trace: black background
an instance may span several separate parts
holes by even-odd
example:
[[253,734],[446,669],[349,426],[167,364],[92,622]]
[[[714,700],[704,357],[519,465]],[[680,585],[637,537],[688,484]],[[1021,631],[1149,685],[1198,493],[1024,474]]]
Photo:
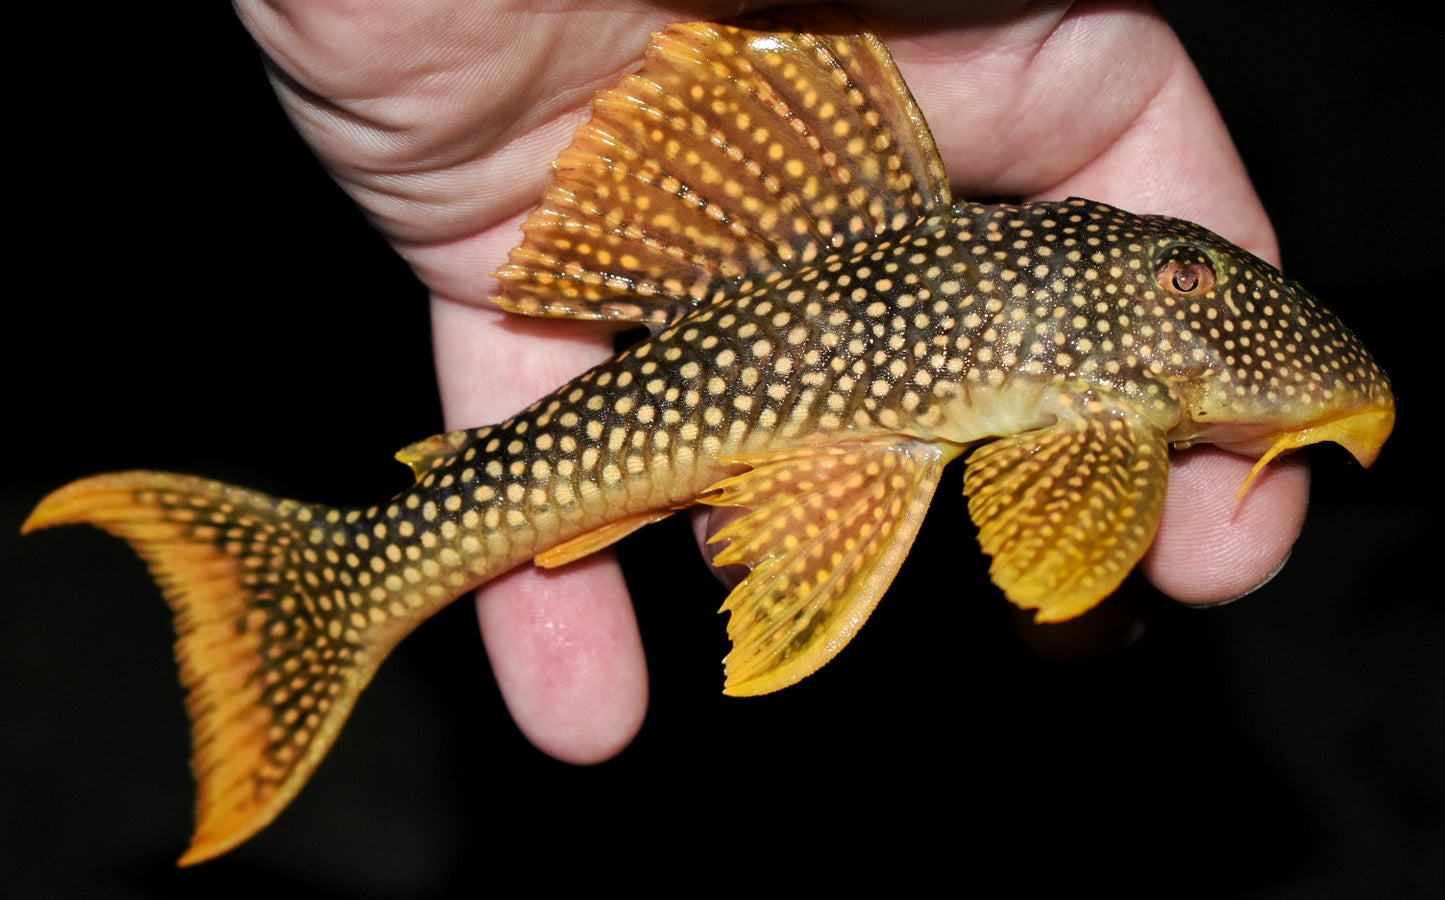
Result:
[[1148,615],[1149,631],[1132,649],[1085,664],[1046,662],[1024,648],[987,576],[951,470],[904,573],[858,639],[820,676],[760,701],[721,697],[722,597],[677,523],[644,530],[622,548],[649,656],[653,698],[643,733],[619,759],[595,768],[569,768],[532,749],[511,724],[492,683],[469,603],[456,604],[408,640],[382,669],[327,763],[278,823],[231,855],[189,871],[172,868],[191,825],[187,730],[170,655],[169,616],[141,566],[121,543],[83,528],[14,538],[24,514],[49,489],[91,471],[143,467],[193,472],[334,504],[404,487],[407,473],[389,458],[400,445],[439,430],[424,292],[299,143],[269,92],[255,51],[226,4],[88,10],[79,43],[58,20],[11,36],[46,60],[18,73],[12,87],[13,226],[4,388],[10,430],[0,494],[0,686],[5,702],[0,734],[0,891],[10,896],[222,896],[296,886],[316,895],[373,897],[517,891],[538,877],[546,887],[668,884],[677,890],[766,891],[882,878],[901,891],[997,884],[1260,897],[1435,896],[1445,880],[1445,618],[1440,601],[1437,452],[1440,249],[1440,90],[1433,30],[1379,4],[1287,14],[1270,3],[1169,4],[1169,12],[1209,81],[1281,236],[1286,267],[1351,324],[1395,379],[1400,425],[1375,469],[1364,472],[1335,447],[1316,449],[1313,510],[1289,567],[1248,601],[1206,612],[1179,609],[1133,578],[1123,600]]

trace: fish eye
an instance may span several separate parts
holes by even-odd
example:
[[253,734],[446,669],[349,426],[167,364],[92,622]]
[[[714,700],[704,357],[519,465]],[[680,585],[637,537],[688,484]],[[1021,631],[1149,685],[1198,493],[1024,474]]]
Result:
[[1154,274],[1157,285],[1167,293],[1182,298],[1194,298],[1206,294],[1215,287],[1216,275],[1211,259],[1201,250],[1186,246],[1176,246],[1167,249],[1156,265]]

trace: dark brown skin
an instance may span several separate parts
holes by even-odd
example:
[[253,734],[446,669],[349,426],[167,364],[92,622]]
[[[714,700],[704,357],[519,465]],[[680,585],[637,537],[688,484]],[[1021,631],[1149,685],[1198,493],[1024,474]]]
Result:
[[[612,353],[612,328],[511,317],[486,303],[497,287],[489,274],[518,240],[516,226],[550,181],[550,161],[584,121],[590,96],[639,63],[649,34],[670,22],[735,15],[736,3],[655,4],[628,0],[510,4],[472,0],[418,0],[404,4],[236,0],[242,19],[272,64],[279,98],[301,133],[431,291],[438,374],[449,429],[499,421]],[[1197,222],[1270,261],[1278,262],[1274,234],[1206,90],[1168,25],[1145,3],[852,3],[885,39],[935,135],[958,198],[1085,196],[1140,213],[1165,213]],[[478,591],[478,615],[497,679],[517,724],[539,748],[567,762],[597,762],[622,750],[640,726],[647,703],[646,665],[624,582],[612,554],[602,553],[555,572],[524,567]],[[1175,456],[1163,526],[1142,568],[1154,585],[1185,604],[1208,605],[1239,597],[1267,581],[1286,559],[1303,521],[1309,477],[1303,462],[1273,462],[1238,504],[1234,498],[1253,461],[1202,446]]]

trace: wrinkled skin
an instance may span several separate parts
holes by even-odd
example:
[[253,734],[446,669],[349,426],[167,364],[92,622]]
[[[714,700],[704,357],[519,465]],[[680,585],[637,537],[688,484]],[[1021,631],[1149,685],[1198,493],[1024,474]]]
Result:
[[[510,317],[484,302],[497,288],[490,274],[518,239],[517,224],[549,183],[550,161],[584,120],[590,96],[639,64],[649,34],[669,22],[736,15],[737,3],[654,4],[631,0],[526,3],[431,0],[384,3],[361,0],[235,0],[239,13],[271,64],[275,86],[287,113],[333,174],[431,291],[439,385],[449,430],[499,421],[611,353],[611,328]],[[1146,4],[870,2],[853,3],[885,39],[933,129],[958,198],[1058,199],[1077,194],[1142,213],[1166,213],[1199,222],[1266,259],[1278,262],[1273,232],[1206,90],[1168,25]],[[560,570],[518,569],[478,591],[477,610],[495,674],[515,720],[536,746],[563,760],[592,763],[614,755],[636,735],[647,704],[647,678],[639,636],[621,573],[610,552]],[[1260,586],[1282,565],[1302,525],[1309,473],[1299,461],[1273,463],[1239,505],[1233,499],[1252,462],[1204,446],[1175,457],[1163,526],[1142,568],[1158,588],[1184,603],[1204,605],[1231,600]]]

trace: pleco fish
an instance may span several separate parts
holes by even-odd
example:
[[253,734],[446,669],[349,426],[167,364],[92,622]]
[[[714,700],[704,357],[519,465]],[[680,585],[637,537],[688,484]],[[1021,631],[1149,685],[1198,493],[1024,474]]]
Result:
[[1009,206],[954,202],[931,134],[880,38],[841,12],[807,12],[784,23],[676,25],[655,36],[642,68],[595,98],[593,115],[556,162],[556,181],[523,226],[524,240],[500,271],[502,307],[525,314],[639,322],[653,335],[500,424],[428,438],[398,452],[418,481],[391,501],[343,510],[298,502],[182,475],[134,471],[82,479],[45,498],[23,529],[87,521],[127,540],[146,561],[174,611],[179,665],[192,719],[198,826],[183,865],[224,853],[271,822],[311,775],[380,662],[418,624],[467,590],[521,563],[562,566],[693,503],[747,509],[713,539],[728,542],[715,561],[752,569],[724,603],[733,647],[725,662],[727,694],[764,694],[801,680],[835,656],[867,618],[905,558],[946,463],[970,450],[963,485],[994,579],[1011,601],[1050,623],[1082,614],[1115,589],[1153,541],[1166,492],[1169,446],[1210,441],[1261,459],[1314,442],[1336,441],[1369,466],[1394,425],[1394,401],[1386,377],[1351,333],[1292,279],[1199,226],[1080,199]]

